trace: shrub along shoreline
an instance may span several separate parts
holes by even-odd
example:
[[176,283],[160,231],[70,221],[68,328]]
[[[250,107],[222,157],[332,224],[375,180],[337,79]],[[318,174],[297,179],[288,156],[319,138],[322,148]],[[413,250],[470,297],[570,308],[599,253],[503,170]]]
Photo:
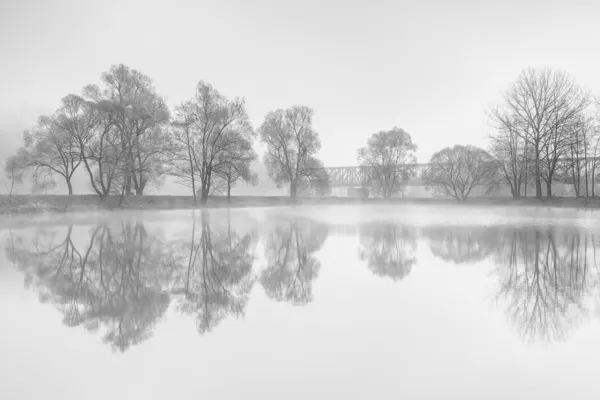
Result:
[[506,197],[475,197],[459,202],[451,198],[416,198],[412,197],[387,199],[375,198],[366,199],[339,197],[327,197],[319,198],[311,197],[292,199],[286,196],[232,196],[229,201],[225,196],[209,198],[206,205],[195,204],[192,196],[164,196],[159,195],[131,196],[125,197],[122,202],[119,196],[110,197],[104,202],[96,195],[19,195],[13,196],[9,208],[9,198],[5,195],[0,195],[0,214],[7,215],[33,215],[38,214],[125,210],[149,211],[199,209],[206,208],[221,208],[268,207],[300,205],[350,205],[367,204],[396,205],[409,204],[446,206],[450,205],[469,206],[517,206],[562,207],[590,209],[600,208],[600,198],[579,198],[569,197],[538,200],[530,197],[516,200]]

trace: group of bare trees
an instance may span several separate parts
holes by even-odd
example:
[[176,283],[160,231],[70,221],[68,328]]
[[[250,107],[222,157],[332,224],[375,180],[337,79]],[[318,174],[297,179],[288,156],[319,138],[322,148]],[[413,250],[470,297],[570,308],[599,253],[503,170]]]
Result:
[[[34,127],[24,134],[22,148],[6,161],[5,170],[10,194],[26,173],[31,177],[35,189],[54,188],[57,179],[64,181],[70,195],[74,193],[73,176],[79,169],[83,169],[94,192],[104,200],[111,195],[143,195],[151,187],[160,187],[168,176],[174,176],[178,183],[190,187],[195,199],[199,193],[201,203],[205,203],[209,195],[226,193],[229,198],[233,186],[240,180],[255,185],[258,178],[251,168],[257,157],[253,147],[257,135],[250,124],[244,98],[228,99],[208,83],[199,81],[193,98],[176,106],[173,117],[164,99],[156,92],[152,79],[141,72],[121,64],[112,66],[109,71],[102,74],[102,86],[87,85],[80,95],[69,94],[62,99],[60,107],[51,115],[41,116]],[[259,130],[261,141],[268,145],[265,160],[269,174],[279,186],[289,184],[292,197],[300,190],[313,189],[323,194],[329,191],[328,178],[321,162],[314,157],[320,146],[319,136],[312,126],[313,110],[304,106],[295,106],[285,110],[269,112]]]
[[363,185],[370,186],[371,191],[385,198],[389,198],[400,191],[407,180],[420,178],[429,186],[460,201],[466,200],[476,186],[484,187],[486,193],[490,193],[502,184],[508,186],[514,199],[527,195],[527,188],[532,182],[535,186],[535,197],[542,198],[544,182],[546,197],[552,197],[552,182],[559,179],[572,182],[576,196],[595,197],[595,182],[600,176],[600,132],[599,125],[600,99],[595,102],[598,106],[594,115],[594,101],[590,94],[577,85],[569,75],[562,71],[530,68],[523,71],[516,81],[504,94],[502,103],[491,108],[490,114],[495,130],[490,139],[488,150],[469,145],[456,145],[445,148],[433,154],[426,168],[422,168],[421,175],[417,176],[414,154],[416,147],[408,133],[398,128],[373,134],[368,141],[367,146],[358,150],[358,159],[367,180]]
[[508,184],[515,199],[527,194],[527,188],[531,182],[535,184],[535,196],[539,198],[543,197],[543,183],[545,184],[547,197],[552,197],[552,184],[554,180],[561,179],[572,180],[576,196],[595,196],[595,181],[598,177],[598,159],[600,155],[600,132],[597,128],[598,119],[594,117],[593,99],[590,94],[579,86],[567,73],[557,70],[531,68],[523,71],[516,81],[504,94],[502,103],[492,107],[490,114],[496,129],[491,136],[490,152],[494,159],[504,182]]
[[60,107],[51,115],[40,117],[35,126],[24,134],[24,145],[19,151],[19,166],[21,171],[30,170],[36,188],[54,186],[56,177],[65,181],[69,194],[73,194],[72,178],[77,170],[83,167],[93,190],[102,198],[115,193],[142,195],[147,187],[160,184],[165,174],[165,162],[169,149],[169,124],[170,114],[164,99],[156,93],[151,79],[145,75],[124,65],[116,65],[102,75],[102,87],[90,84],[84,88],[81,95],[69,94],[62,99]]
[[369,186],[369,191],[384,198],[390,198],[402,190],[408,180],[422,178],[428,185],[436,188],[446,195],[453,197],[459,200],[465,200],[476,185],[485,185],[490,188],[494,187],[493,183],[497,182],[496,175],[496,167],[491,156],[485,151],[476,147],[457,145],[443,149],[432,156],[428,167],[418,176],[415,153],[417,147],[409,133],[402,129],[396,127],[391,130],[377,132],[368,139],[366,146],[358,150],[357,155],[367,181],[362,186]]
[[[321,146],[319,135],[313,127],[314,110],[300,105],[268,112],[256,132],[250,125],[244,98],[228,99],[208,83],[199,81],[193,98],[176,106],[172,117],[164,99],[156,92],[152,79],[140,72],[121,64],[102,74],[102,86],[87,85],[81,95],[66,95],[56,113],[39,118],[36,125],[24,134],[22,148],[6,161],[7,189],[10,194],[28,171],[37,189],[55,186],[57,177],[65,182],[69,194],[73,194],[73,177],[78,169],[83,169],[94,192],[104,199],[110,195],[142,195],[151,187],[160,187],[168,175],[191,189],[195,199],[198,193],[203,204],[212,194],[231,194],[232,187],[240,180],[254,185],[258,178],[251,168],[257,157],[252,145],[257,137],[266,147],[264,161],[270,178],[280,187],[288,185],[291,198],[301,194],[330,194],[329,177],[316,155]],[[562,71],[530,68],[524,71],[504,94],[502,103],[492,107],[489,114],[495,128],[487,151],[473,146],[454,145],[433,154],[428,167],[419,178],[442,192],[459,200],[465,200],[476,186],[493,188],[504,182],[515,199],[526,195],[529,184],[534,183],[536,197],[542,198],[544,182],[546,196],[552,196],[552,182],[558,179],[572,181],[576,196],[595,196],[595,182],[600,175],[600,133],[598,115],[594,116],[593,98]],[[373,133],[365,147],[358,150],[358,159],[371,192],[388,199],[400,191],[407,181],[417,176],[415,152],[417,147],[409,133],[399,128]]]

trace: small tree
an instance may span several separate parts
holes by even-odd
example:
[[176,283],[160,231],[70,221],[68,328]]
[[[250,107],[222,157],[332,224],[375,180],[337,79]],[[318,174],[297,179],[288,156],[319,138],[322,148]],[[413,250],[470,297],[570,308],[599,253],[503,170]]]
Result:
[[227,199],[230,199],[232,187],[239,181],[254,185],[258,184],[258,175],[251,170],[251,166],[256,161],[257,156],[252,146],[251,140],[246,136],[235,131],[230,131],[225,134],[223,140],[223,146],[225,150],[220,156],[218,161],[215,164],[215,171],[217,178],[223,181],[226,187]]
[[312,127],[313,110],[305,106],[294,106],[287,109],[281,109],[267,113],[259,131],[261,141],[268,146],[264,158],[269,176],[276,184],[279,189],[285,184],[290,184],[290,197],[295,198],[301,185],[307,185],[313,188],[324,184],[326,175],[322,162],[315,157],[321,145],[318,133]]
[[4,185],[8,195],[8,211],[10,212],[12,205],[13,193],[17,186],[22,183],[27,166],[28,161],[26,152],[21,148],[16,154],[10,156],[6,159],[4,167],[5,183]]
[[45,186],[54,186],[54,176],[58,175],[65,181],[69,195],[73,195],[72,177],[82,162],[81,153],[75,136],[67,129],[59,124],[55,116],[43,116],[38,119],[38,124],[33,130],[24,133],[24,138],[25,148],[29,155],[29,165],[33,170],[33,174],[34,182],[36,187]]
[[469,145],[465,146],[459,145],[445,148],[438,152],[432,155],[429,168],[424,175],[425,181],[431,186],[439,187],[444,193],[460,201],[466,200],[474,187],[478,185],[484,185],[490,188],[494,187],[498,181],[496,164],[490,155],[482,149]]
[[395,127],[391,130],[378,132],[372,135],[367,142],[367,146],[358,150],[358,160],[361,166],[366,169],[372,185],[375,192],[385,198],[389,198],[400,190],[403,183],[410,179],[412,172],[410,164],[414,164],[416,160],[414,153],[418,148],[412,141],[410,134],[399,128]]

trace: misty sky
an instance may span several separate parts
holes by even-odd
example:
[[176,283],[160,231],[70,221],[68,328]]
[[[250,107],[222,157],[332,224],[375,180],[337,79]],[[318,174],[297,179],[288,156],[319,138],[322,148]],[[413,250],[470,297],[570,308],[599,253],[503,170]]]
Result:
[[564,68],[585,88],[600,96],[600,1],[465,1],[383,1],[328,1],[204,0],[156,1],[21,0],[0,2],[0,158],[4,158],[21,144],[22,131],[32,126],[39,115],[54,112],[64,94],[79,93],[85,84],[100,83],[100,74],[113,64],[124,63],[154,78],[157,91],[166,98],[170,107],[193,96],[197,81],[205,80],[227,96],[245,96],[251,121],[256,128],[268,111],[296,104],[311,106],[315,111],[314,125],[323,140],[320,155],[326,166],[356,165],[356,151],[372,133],[398,126],[408,131],[419,147],[418,158],[423,163],[439,148],[457,143],[484,146],[490,130],[485,112],[526,66]]

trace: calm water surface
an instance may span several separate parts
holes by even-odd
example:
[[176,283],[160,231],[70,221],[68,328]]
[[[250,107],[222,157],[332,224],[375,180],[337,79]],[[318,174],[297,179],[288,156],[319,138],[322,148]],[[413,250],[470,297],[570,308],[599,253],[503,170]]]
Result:
[[524,208],[336,206],[316,207],[116,214],[110,217],[83,217],[0,231],[0,316],[0,399],[318,399],[600,399],[600,259],[600,212]]

